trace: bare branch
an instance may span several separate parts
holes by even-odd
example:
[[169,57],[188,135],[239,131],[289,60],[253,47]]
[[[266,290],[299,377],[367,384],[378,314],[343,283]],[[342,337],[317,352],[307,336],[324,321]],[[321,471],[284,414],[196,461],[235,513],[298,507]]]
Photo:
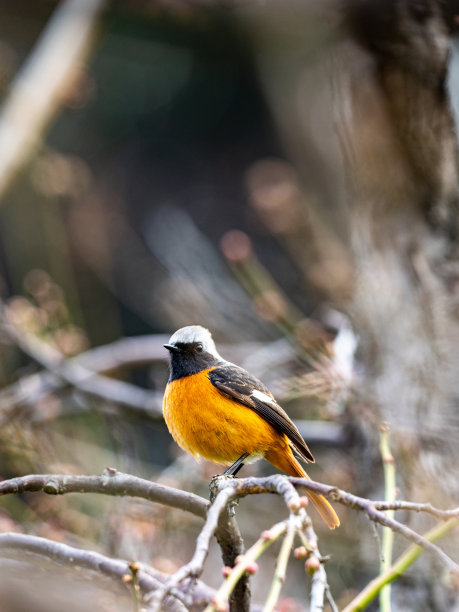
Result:
[[281,535],[285,533],[287,526],[287,521],[282,521],[264,532],[261,536],[250,548],[245,554],[240,556],[237,561],[231,569],[227,567],[228,572],[224,574],[227,577],[204,612],[214,612],[223,608],[239,582],[248,570],[273,542],[277,541]]
[[[35,553],[55,562],[71,567],[79,567],[88,569],[113,579],[119,582],[126,576],[131,576],[130,562],[123,560],[110,558],[97,552],[84,550],[36,536],[14,533],[0,534],[0,549],[3,555],[8,551],[23,551]],[[156,569],[137,563],[136,573],[137,581],[143,595],[153,592],[160,588],[167,577]],[[209,601],[214,592],[200,581],[196,586],[191,602],[190,608],[201,607],[203,602]],[[174,597],[169,596],[166,602],[166,609],[175,612],[182,612],[187,609]]]
[[163,346],[169,339],[169,335],[161,334],[153,334],[149,335],[122,338],[108,344],[93,348],[71,359],[71,361],[76,361],[88,369],[100,373],[106,373],[142,365],[147,365],[156,362],[166,362],[168,357],[167,352]]
[[209,503],[197,495],[159,484],[113,470],[109,469],[103,476],[65,475],[50,474],[46,475],[29,475],[0,482],[0,496],[10,494],[20,494],[26,492],[37,492],[42,491],[48,494],[59,495],[70,493],[93,493],[116,496],[124,496],[139,497],[150,501],[159,503],[189,512],[201,518],[205,518]]
[[[356,612],[365,608],[373,601],[382,588],[402,575],[419,557],[422,553],[423,549],[416,545],[411,545],[385,572],[380,574],[368,583],[368,584],[345,608],[342,612]],[[434,541],[445,536],[452,529],[457,526],[457,520],[451,518],[449,521],[440,523],[423,535],[427,540]]]
[[294,514],[291,512],[287,524],[286,536],[284,536],[277,559],[274,575],[268,595],[264,605],[264,612],[273,612],[277,604],[282,587],[285,581],[288,562],[290,557],[292,547],[297,527]]
[[191,560],[168,579],[162,588],[158,590],[152,595],[151,600],[150,609],[154,612],[160,612],[163,601],[165,597],[182,583],[188,579],[194,580],[202,573],[204,564],[208,554],[211,540],[217,528],[220,516],[226,507],[229,501],[235,497],[235,488],[228,487],[219,492],[209,509],[206,521],[197,539],[195,551]]
[[[317,545],[317,538],[300,498],[293,485],[322,494],[346,506],[365,512],[371,520],[389,528],[433,554],[452,571],[459,573],[459,566],[437,546],[405,525],[385,515],[380,508],[406,509],[426,512],[442,518],[458,518],[459,510],[441,511],[428,504],[414,504],[410,502],[396,502],[388,504],[359,497],[331,486],[304,479],[278,475],[262,478],[235,479],[224,477],[216,477],[212,483],[216,494],[214,502],[210,507],[207,501],[191,493],[187,493],[109,469],[104,476],[45,475],[31,475],[0,482],[0,496],[5,494],[42,491],[49,494],[62,494],[74,492],[89,492],[103,494],[139,497],[185,510],[202,518],[207,517],[197,541],[195,552],[191,560],[166,581],[153,595],[152,610],[158,610],[167,595],[185,583],[194,582],[202,572],[213,534],[217,535],[227,522],[229,503],[246,495],[264,493],[276,493],[282,496],[290,512],[301,516],[308,546],[318,560],[322,561]],[[236,551],[242,551],[242,543],[234,525],[224,534],[233,564]],[[327,581],[320,565],[310,596],[323,602]],[[247,584],[241,595],[238,611],[247,609],[249,593]],[[183,599],[188,606],[190,601]]]
[[[130,383],[100,375],[104,373],[112,373],[119,369],[159,362],[166,362],[167,355],[163,345],[170,337],[161,334],[121,339],[103,346],[97,347],[71,358],[66,358],[56,350],[36,337],[23,331],[7,319],[7,308],[2,310],[2,327],[11,341],[36,362],[43,367],[46,371],[22,377],[20,380],[0,391],[0,414],[6,421],[19,407],[32,406],[45,396],[65,389],[70,386],[93,398],[145,414],[154,419],[162,419],[162,394],[144,389]],[[227,346],[223,350],[231,354],[244,355],[258,346],[255,342],[240,346]],[[332,444],[337,436],[338,443],[342,442],[344,433],[332,431]],[[324,437],[323,427],[318,433],[319,440]]]
[[[288,485],[293,484],[323,495],[346,506],[365,512],[371,520],[385,526],[389,527],[395,532],[399,533],[412,542],[419,545],[433,554],[451,571],[459,574],[459,565],[455,562],[438,547],[427,540],[410,528],[395,520],[388,517],[381,511],[376,508],[376,503],[368,499],[362,498],[334,487],[306,479],[277,475],[264,478],[252,478],[238,479],[236,485],[236,497],[242,497],[251,494],[256,494],[270,492],[275,492],[283,496],[287,504],[295,503]],[[421,512],[423,504],[419,504],[419,509]],[[222,486],[231,486],[223,482]],[[451,513],[444,518],[451,518]],[[411,510],[414,504],[409,504]]]
[[[234,508],[229,504],[220,515],[218,525],[215,534],[216,539],[221,549],[222,553],[223,565],[232,567],[236,563],[236,559],[244,553],[245,549],[243,539],[237,522],[235,517]],[[250,602],[251,596],[249,578],[248,574],[244,573],[241,577],[230,597],[230,612],[245,612],[250,610]]]
[[441,520],[447,520],[451,518],[455,518],[459,519],[459,507],[447,510],[442,510],[435,507],[428,503],[418,503],[399,500],[396,500],[391,502],[381,501],[376,501],[372,502],[377,510],[385,511],[388,510],[401,510],[427,513]]
[[90,396],[103,401],[118,404],[162,417],[162,403],[159,395],[126,382],[98,375],[79,364],[76,360],[66,360],[61,353],[37,337],[25,332],[7,320],[4,309],[2,309],[2,327],[11,340],[24,352],[49,372],[48,376],[44,379],[37,376],[28,380],[26,384],[21,381],[3,391],[0,395],[0,408],[10,413],[12,409],[12,400],[16,405],[26,402],[36,401],[44,391],[49,392],[57,387],[69,385]]
[[[293,539],[295,531],[306,531],[308,542],[312,543],[311,554],[317,558],[320,566],[320,554],[317,547],[317,538],[312,528],[310,519],[306,513],[304,503],[287,477],[277,475],[263,479],[236,479],[224,476],[215,477],[211,484],[211,495],[216,495],[208,513],[206,524],[199,536],[195,552],[191,561],[178,570],[165,585],[163,589],[158,591],[153,595],[151,608],[152,612],[159,612],[162,600],[166,594],[189,578],[193,579],[200,575],[207,555],[211,538],[222,514],[230,502],[246,494],[250,493],[274,492],[282,496],[289,510],[292,523],[288,531],[287,543],[283,549],[283,553],[279,573],[285,572],[287,548],[291,549],[290,539]],[[266,548],[263,536],[253,548],[247,558],[247,553],[239,556],[236,562],[232,581],[221,588],[219,592],[219,600],[214,599],[207,609],[211,610],[221,609],[222,604],[221,599],[233,594],[233,589],[244,574],[248,560],[253,559]],[[232,610],[245,611],[248,607],[248,591],[243,600],[230,599]],[[275,584],[270,599],[270,604],[275,605],[281,583],[279,579]],[[249,488],[244,487],[249,480]],[[262,482],[261,486],[254,481]],[[241,483],[244,492],[241,494]]]
[[[101,373],[112,372],[121,369],[158,362],[167,362],[168,356],[163,346],[168,341],[170,336],[163,334],[153,334],[149,335],[122,338],[111,343],[90,349],[72,359],[89,369]],[[235,344],[222,344],[220,348],[223,355],[228,356],[228,359],[239,362],[249,355],[253,355],[262,345],[264,349],[271,347],[254,341]]]
[[[400,534],[410,541],[422,547],[436,556],[449,570],[459,574],[459,565],[455,562],[437,546],[428,541],[422,536],[410,528],[396,520],[392,519],[376,508],[376,503],[368,499],[362,498],[331,486],[318,483],[305,479],[292,477],[288,479],[296,486],[301,486],[312,491],[328,496],[333,500],[349,507],[365,512],[369,518],[373,521],[390,528],[395,532]],[[412,510],[413,504],[409,504]],[[451,518],[450,514],[447,518]],[[421,511],[422,507],[418,509]]]

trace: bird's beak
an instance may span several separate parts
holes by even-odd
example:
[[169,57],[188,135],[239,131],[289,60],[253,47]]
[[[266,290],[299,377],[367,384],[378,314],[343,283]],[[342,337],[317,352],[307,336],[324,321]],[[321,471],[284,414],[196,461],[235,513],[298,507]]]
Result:
[[173,344],[164,344],[163,346],[169,351],[175,353],[177,353],[181,351],[181,349],[175,345]]

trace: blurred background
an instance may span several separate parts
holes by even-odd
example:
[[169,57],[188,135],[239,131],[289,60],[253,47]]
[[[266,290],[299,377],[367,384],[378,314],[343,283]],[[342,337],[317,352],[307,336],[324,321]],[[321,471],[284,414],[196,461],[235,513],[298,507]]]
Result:
[[[457,506],[458,360],[457,170],[454,107],[457,102],[457,62],[454,49],[455,3],[433,1],[352,2],[344,9],[340,2],[204,2],[0,1],[0,228],[1,336],[0,353],[0,476],[4,479],[28,473],[101,473],[108,466],[208,496],[208,481],[221,468],[183,455],[168,434],[161,416],[161,401],[169,370],[162,345],[176,328],[195,323],[210,328],[224,356],[262,377],[297,423],[318,462],[308,470],[311,477],[378,500],[385,496],[378,440],[379,424],[389,422],[400,498],[448,507]],[[142,560],[169,574],[190,558],[201,522],[183,513],[129,499],[103,499],[88,495],[53,498],[38,494],[1,499],[0,531],[23,531],[98,550],[115,557]],[[327,566],[330,587],[340,609],[379,571],[380,552],[373,528],[365,518],[339,507],[342,527],[332,534],[313,516],[323,554],[333,555]],[[455,595],[437,562],[425,555],[393,588],[394,610],[455,610]],[[36,561],[28,560],[26,576],[34,579],[34,588],[17,594],[15,566],[6,565],[0,592],[11,609],[62,609],[61,590],[41,608],[40,593],[51,591]],[[242,500],[236,512],[248,547],[264,529],[286,516],[281,500],[253,498]],[[99,610],[130,609],[131,600],[63,575],[61,579],[79,594],[70,605],[77,611],[92,602]],[[292,561],[279,611],[307,610],[308,585],[301,562]],[[274,566],[275,548],[253,581],[254,602],[262,603]],[[203,580],[216,588],[221,580],[218,546],[213,547]],[[271,465],[261,463],[245,467],[241,475],[272,473]],[[423,532],[433,524],[424,517],[399,517]],[[407,543],[396,540],[395,555],[403,551]],[[445,550],[454,551],[458,544],[452,537]]]

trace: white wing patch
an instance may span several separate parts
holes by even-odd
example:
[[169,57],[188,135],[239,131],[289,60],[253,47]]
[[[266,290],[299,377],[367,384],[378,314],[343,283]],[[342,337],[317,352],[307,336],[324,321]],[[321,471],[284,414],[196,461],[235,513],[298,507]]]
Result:
[[271,397],[265,393],[259,390],[253,390],[251,394],[251,396],[269,405],[273,406],[277,406],[276,402],[274,401],[272,397]]

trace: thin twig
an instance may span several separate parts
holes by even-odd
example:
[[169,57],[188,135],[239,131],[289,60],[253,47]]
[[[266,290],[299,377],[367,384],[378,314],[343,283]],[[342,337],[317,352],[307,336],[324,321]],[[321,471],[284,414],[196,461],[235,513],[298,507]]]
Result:
[[291,514],[288,520],[287,529],[278,556],[272,582],[263,610],[263,612],[273,612],[278,601],[282,586],[285,581],[286,571],[292,547],[296,529],[295,515]]
[[[352,494],[331,486],[318,483],[301,478],[291,477],[288,479],[296,486],[300,486],[312,491],[328,496],[334,501],[355,509],[365,512],[371,520],[384,526],[390,527],[394,532],[398,533],[410,541],[423,547],[435,556],[450,570],[459,574],[459,565],[443,552],[440,548],[428,541],[419,534],[410,528],[396,520],[388,517],[382,512],[376,508],[376,502]],[[438,512],[444,515],[445,519],[459,516],[458,510],[454,510],[452,515],[439,510]],[[404,502],[398,502],[398,509],[403,509]],[[413,510],[413,504],[409,503],[409,507]],[[422,503],[418,509],[422,512]]]
[[304,546],[309,553],[309,558],[306,563],[314,561],[314,572],[312,577],[309,608],[310,612],[319,612],[323,611],[325,603],[325,597],[327,594],[330,601],[334,603],[333,599],[329,590],[326,572],[323,563],[322,557],[318,548],[318,538],[311,524],[306,527],[306,537],[301,531],[299,534]]
[[401,510],[417,512],[423,512],[431,515],[440,520],[448,520],[451,518],[459,518],[459,507],[447,510],[442,510],[435,507],[428,503],[418,503],[400,500],[396,500],[392,502],[380,501],[374,501],[372,502],[375,508],[382,511],[391,510]]
[[[168,341],[169,336],[158,334],[139,337],[127,337],[99,347],[93,348],[74,357],[66,358],[50,346],[12,324],[5,315],[7,309],[4,309],[1,323],[6,335],[24,352],[43,367],[45,371],[24,376],[18,381],[0,391],[0,412],[4,419],[13,416],[17,407],[32,406],[45,396],[61,391],[70,386],[94,398],[144,414],[153,419],[162,419],[162,393],[153,392],[121,380],[107,377],[101,374],[111,374],[119,370],[167,360],[167,353],[162,345]],[[228,345],[223,347],[223,351],[239,357],[256,348],[256,342],[240,345]],[[336,434],[339,443],[343,441],[343,434],[334,430],[329,433],[333,444]],[[316,436],[320,439],[325,435],[322,428]]]
[[234,567],[228,570],[227,577],[207,607],[204,612],[215,612],[224,609],[235,587],[248,568],[253,565],[256,561],[280,536],[284,534],[287,528],[287,521],[282,521],[263,533],[261,537],[238,559]]
[[328,583],[325,588],[325,590],[326,598],[330,606],[332,612],[339,612],[338,608],[330,590]]
[[[416,545],[411,545],[394,563],[389,569],[375,578],[346,606],[342,612],[358,612],[365,609],[377,596],[380,591],[383,587],[402,575],[419,557],[424,551],[423,547]],[[428,541],[433,542],[445,536],[451,529],[459,524],[458,520],[454,518],[438,524],[423,536]]]
[[[380,450],[383,463],[385,487],[385,499],[389,502],[393,502],[395,498],[395,462],[389,446],[389,426],[385,423],[380,426]],[[393,530],[388,527],[384,527],[382,538],[382,558],[380,564],[380,574],[384,574],[390,567],[392,563],[392,556],[394,536]],[[391,612],[391,587],[388,585],[381,589],[380,596],[380,612]],[[394,510],[388,510],[386,513],[390,519],[394,519]]]

